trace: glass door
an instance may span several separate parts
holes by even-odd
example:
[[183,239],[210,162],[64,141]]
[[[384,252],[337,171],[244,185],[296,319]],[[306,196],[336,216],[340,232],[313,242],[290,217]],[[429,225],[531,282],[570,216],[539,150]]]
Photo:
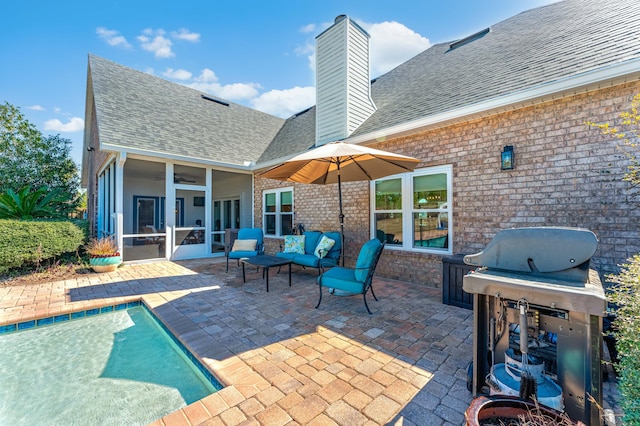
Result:
[[240,227],[240,199],[234,199],[214,200],[213,205],[212,217],[213,222],[212,235],[212,251],[215,253],[220,252],[224,252],[225,236],[225,229],[230,228],[234,228],[236,229]]
[[[178,260],[204,257],[208,255],[206,232],[207,227],[205,209],[207,204],[204,190],[196,189],[184,189],[184,187],[176,190],[176,226],[174,232],[174,238],[173,259]],[[184,201],[178,204],[178,200]]]

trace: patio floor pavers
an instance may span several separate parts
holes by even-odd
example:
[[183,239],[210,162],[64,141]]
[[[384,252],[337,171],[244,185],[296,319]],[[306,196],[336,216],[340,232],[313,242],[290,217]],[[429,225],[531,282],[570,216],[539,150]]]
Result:
[[288,274],[271,272],[269,293],[265,292],[261,273],[247,268],[247,283],[242,284],[242,270],[232,265],[226,274],[224,258],[177,262],[164,261],[125,265],[115,272],[82,276],[75,280],[31,286],[0,286],[0,325],[128,301],[143,299],[172,332],[213,372],[226,388],[157,421],[156,425],[186,424],[191,425],[369,425],[392,424],[413,425],[464,425],[464,411],[473,397],[466,387],[466,369],[471,357],[473,321],[472,311],[442,304],[439,289],[376,277],[373,282],[378,301],[368,298],[373,315],[367,314],[361,297],[324,296],[320,309],[314,309],[318,296],[315,271],[294,268],[292,287],[288,287]]

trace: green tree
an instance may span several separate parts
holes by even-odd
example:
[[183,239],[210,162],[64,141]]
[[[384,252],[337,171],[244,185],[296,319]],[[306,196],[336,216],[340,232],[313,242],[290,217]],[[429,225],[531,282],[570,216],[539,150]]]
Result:
[[0,108],[0,192],[5,193],[10,189],[18,193],[23,187],[39,188],[46,187],[52,190],[56,190],[67,201],[56,206],[61,212],[68,213],[74,210],[79,200],[79,179],[78,166],[70,159],[71,141],[57,135],[45,137],[27,120],[17,107],[5,102]]

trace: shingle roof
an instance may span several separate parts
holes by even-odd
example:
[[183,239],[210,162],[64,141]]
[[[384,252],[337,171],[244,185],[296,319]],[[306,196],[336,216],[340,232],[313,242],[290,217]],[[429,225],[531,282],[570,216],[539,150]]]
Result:
[[[640,0],[565,0],[524,12],[492,26],[489,32],[453,49],[450,42],[435,45],[377,79],[370,90],[378,110],[352,134],[351,138],[374,133],[401,124],[433,116],[616,64],[640,58]],[[309,149],[315,143],[315,107],[285,120],[231,103],[226,106],[202,99],[200,92],[125,67],[95,56],[90,56],[90,66],[101,141],[145,150],[234,164],[252,161],[265,165]]]
[[[371,88],[377,111],[353,133],[351,137],[373,133],[387,128],[460,108],[625,61],[640,58],[640,0],[567,0],[524,12],[492,26],[487,34],[457,48],[450,49],[451,42],[437,44],[376,79]],[[287,149],[302,151],[307,149],[309,140],[314,141],[315,120],[309,120],[305,128],[291,119],[285,125],[277,137],[262,156],[261,161],[274,160]],[[306,141],[297,145],[290,141]]]
[[302,152],[314,147],[315,143],[316,108],[314,106],[289,118],[273,140],[267,149],[258,160],[257,164],[260,164]]
[[225,105],[205,99],[202,92],[137,71],[96,56],[89,55],[89,66],[95,103],[98,128],[101,142],[138,150],[218,162],[233,165],[243,165],[244,161],[256,161],[283,125],[284,120],[234,103],[224,101]]
[[364,134],[401,123],[451,110],[603,67],[619,62],[640,57],[640,3],[636,0],[568,0],[521,13],[493,26],[487,35],[451,51],[449,42],[435,45],[381,77],[373,84],[372,95],[378,109],[352,136]]

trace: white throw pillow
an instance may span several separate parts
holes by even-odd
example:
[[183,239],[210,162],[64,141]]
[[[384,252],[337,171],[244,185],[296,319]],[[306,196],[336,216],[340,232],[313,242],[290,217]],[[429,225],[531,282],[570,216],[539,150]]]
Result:
[[257,243],[257,239],[248,239],[244,240],[236,239],[234,242],[233,246],[231,251],[235,252],[238,251],[255,251]]
[[321,259],[325,257],[333,246],[334,246],[335,242],[334,240],[327,237],[323,235],[320,240],[314,251],[315,256]]

